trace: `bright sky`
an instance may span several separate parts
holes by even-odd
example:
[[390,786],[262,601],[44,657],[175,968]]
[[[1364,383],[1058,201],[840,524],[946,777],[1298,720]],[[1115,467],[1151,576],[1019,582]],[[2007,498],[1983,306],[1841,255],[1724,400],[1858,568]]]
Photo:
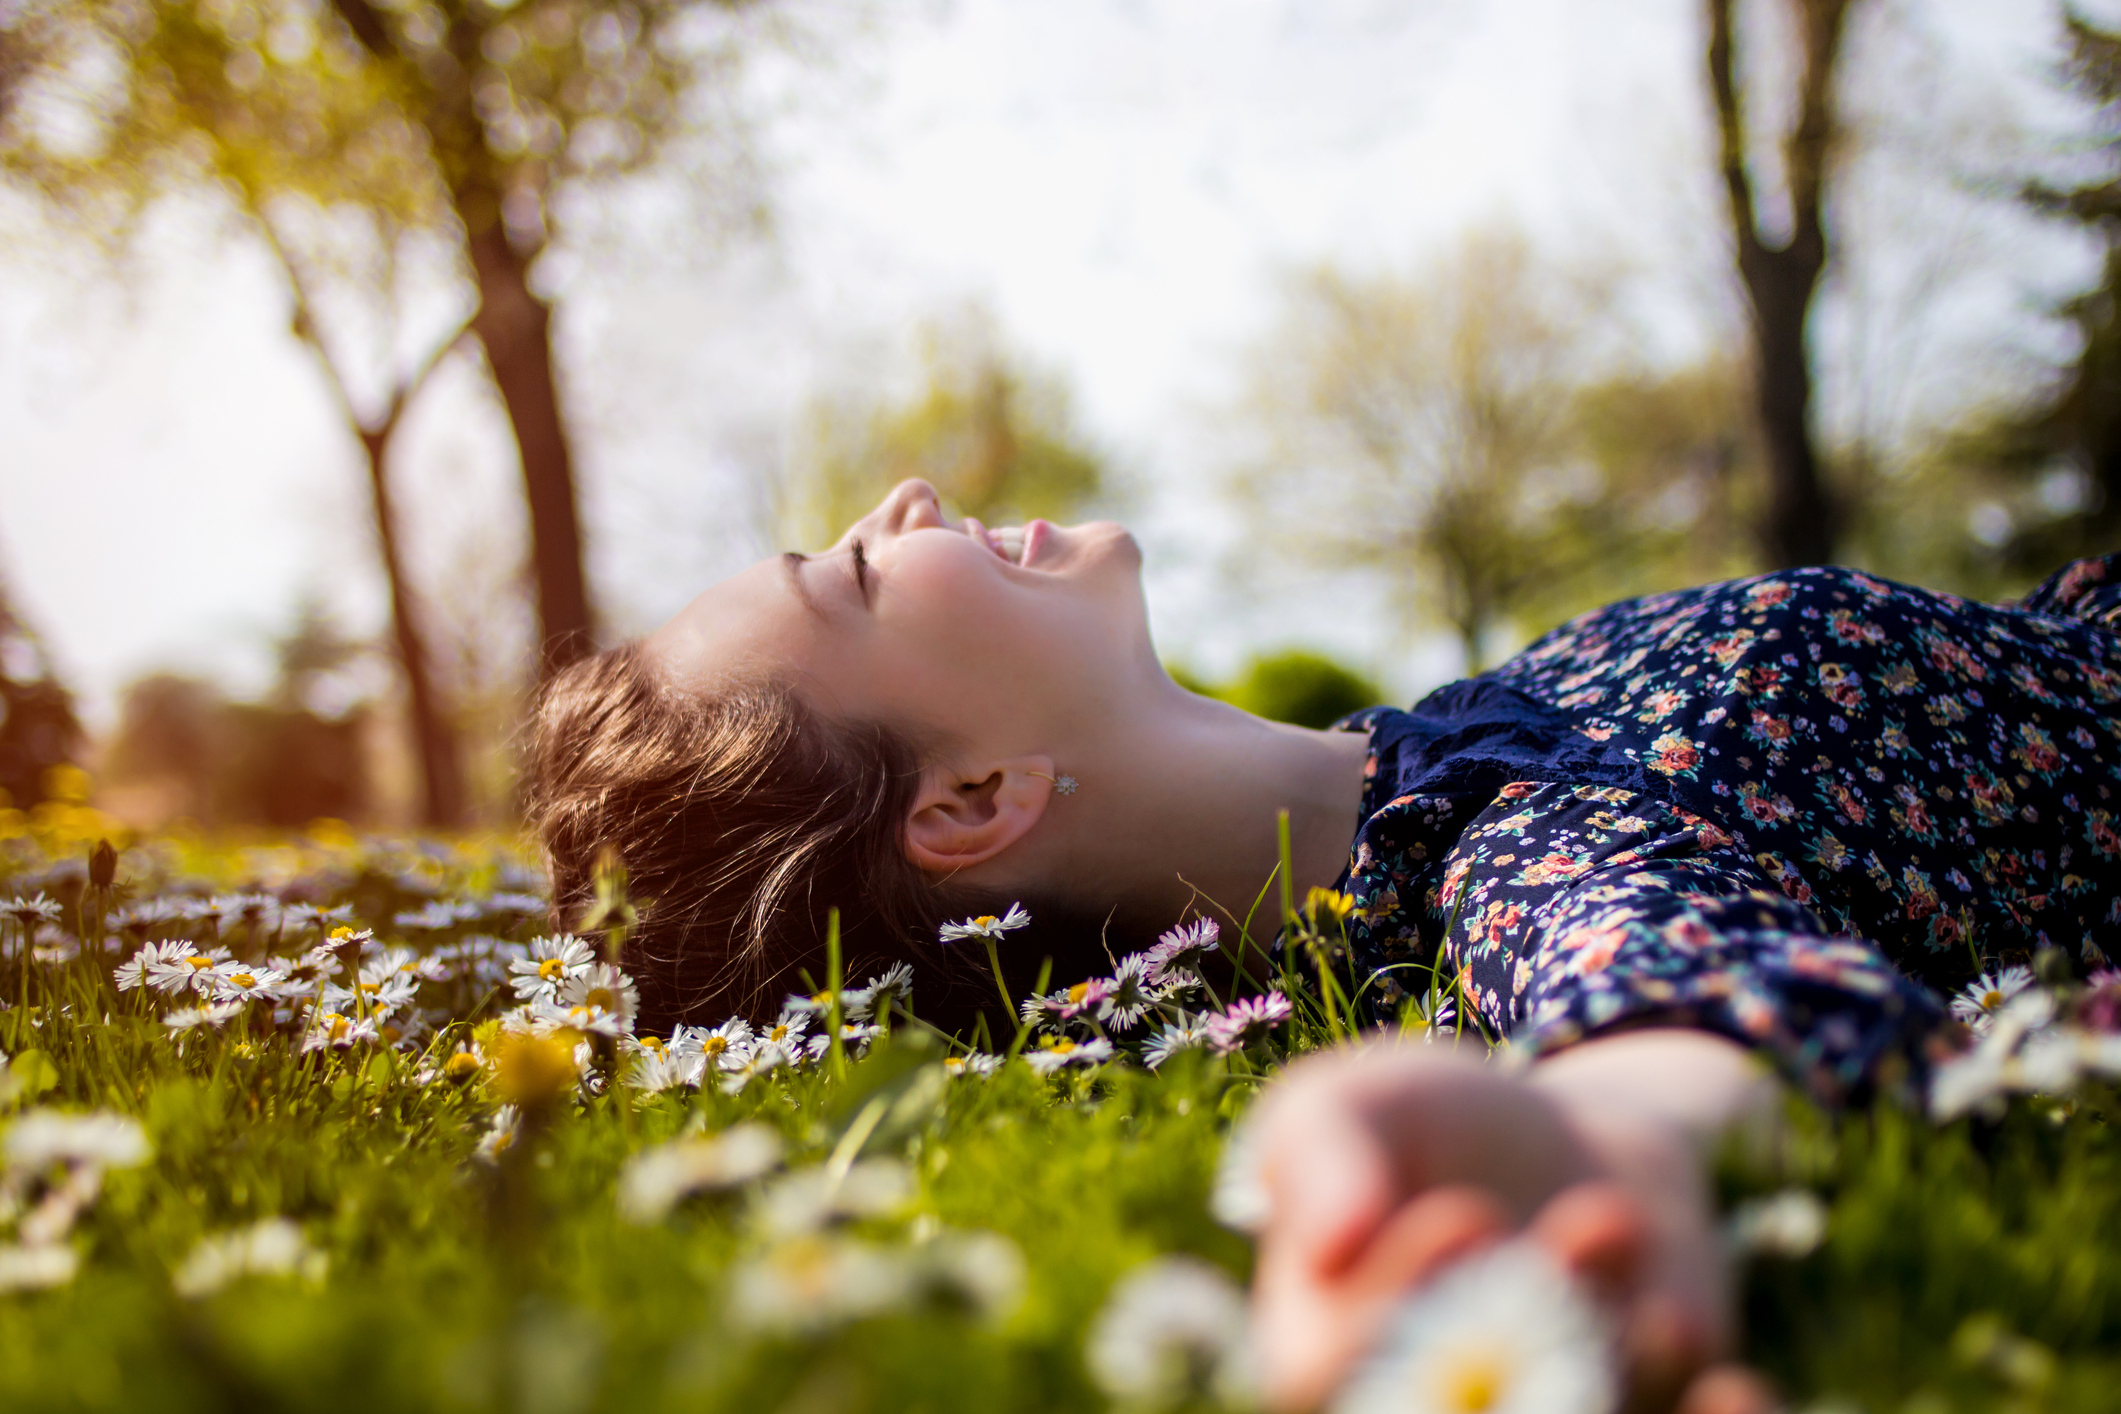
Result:
[[[761,549],[754,508],[805,397],[900,369],[911,325],[971,298],[988,303],[1012,343],[1071,382],[1086,426],[1139,486],[1131,510],[1151,550],[1151,614],[1165,652],[1220,671],[1249,645],[1305,640],[1333,647],[1409,692],[1449,674],[1449,656],[1395,634],[1365,593],[1276,580],[1239,593],[1221,567],[1245,552],[1212,495],[1242,351],[1267,322],[1278,275],[1323,260],[1361,269],[1409,265],[1471,223],[1511,214],[1549,246],[1611,250],[1636,262],[1664,302],[1654,326],[1676,347],[1701,336],[1720,296],[1696,0],[961,0],[954,4],[877,4],[828,61],[765,66],[761,133],[773,174],[773,242],[704,241],[669,190],[647,193],[547,275],[561,302],[561,360],[581,457],[595,580],[614,628],[644,628]],[[270,265],[204,208],[168,214],[156,254],[120,285],[84,258],[18,246],[0,265],[0,570],[100,719],[130,676],[169,665],[261,685],[267,642],[306,594],[333,605],[357,631],[383,621],[357,454],[306,354],[286,332],[287,304]],[[521,550],[506,432],[472,365],[450,369],[419,405],[400,445],[418,563],[430,591],[462,606]],[[1923,83],[1967,92],[2021,123],[2052,59],[2053,8],[2044,0],[1889,1],[1885,15],[1931,64]],[[2081,249],[2029,237],[1987,255],[1967,326],[2016,317],[2085,271]]]

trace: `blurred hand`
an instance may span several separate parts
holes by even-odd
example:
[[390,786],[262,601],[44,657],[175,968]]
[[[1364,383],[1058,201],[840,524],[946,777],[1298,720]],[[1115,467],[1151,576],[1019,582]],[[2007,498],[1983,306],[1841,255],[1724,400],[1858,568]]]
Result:
[[1378,1046],[1323,1056],[1298,1064],[1260,1104],[1254,1137],[1270,1209],[1260,1242],[1253,1302],[1268,1402],[1278,1409],[1301,1412],[1322,1406],[1369,1348],[1399,1298],[1457,1259],[1522,1231],[1551,1250],[1614,1314],[1631,1393],[1628,1409],[1698,1414],[1766,1414],[1773,1404],[1760,1381],[1734,1368],[1711,1366],[1732,1344],[1729,1283],[1697,1158],[1678,1127],[1661,1120],[1657,1103],[1628,1104],[1626,1094],[1585,1101],[1576,1086],[1543,1087],[1434,1047]]

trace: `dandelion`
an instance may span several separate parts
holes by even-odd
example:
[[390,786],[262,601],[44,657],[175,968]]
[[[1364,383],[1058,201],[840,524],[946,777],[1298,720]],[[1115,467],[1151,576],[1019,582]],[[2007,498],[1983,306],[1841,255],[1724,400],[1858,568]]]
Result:
[[1357,907],[1356,901],[1351,895],[1330,888],[1314,886],[1308,891],[1302,911],[1314,928],[1321,926],[1321,918],[1329,918],[1336,923],[1344,923]]
[[662,1220],[682,1199],[694,1193],[732,1188],[754,1181],[772,1171],[781,1161],[783,1143],[775,1131],[758,1123],[740,1123],[710,1138],[673,1141],[636,1154],[625,1166],[618,1183],[617,1201],[621,1214],[630,1222],[646,1225]]
[[1110,1059],[1114,1052],[1111,1043],[1100,1038],[1079,1042],[1067,1037],[1046,1037],[1037,1048],[1025,1054],[1025,1061],[1040,1075],[1049,1075],[1073,1065],[1093,1066]]
[[1219,949],[1219,923],[1211,918],[1198,918],[1192,922],[1164,932],[1146,954],[1149,961],[1149,981],[1158,986],[1168,986],[1181,965],[1195,956]]
[[1551,1256],[1531,1242],[1516,1241],[1460,1263],[1405,1301],[1388,1325],[1378,1354],[1357,1373],[1334,1407],[1338,1414],[1606,1414],[1618,1407],[1619,1389],[1609,1334],[1595,1307]]
[[1098,1016],[1101,1021],[1119,1031],[1132,1030],[1155,1006],[1159,998],[1157,990],[1148,980],[1150,962],[1145,954],[1131,954],[1121,961],[1109,983],[1109,990],[1099,1003]]
[[1211,1037],[1204,1019],[1182,1015],[1175,1021],[1165,1023],[1144,1047],[1143,1062],[1152,1070],[1157,1069],[1174,1054],[1206,1045]]
[[1988,1029],[2003,1006],[2034,983],[2031,969],[2022,966],[2008,968],[1996,973],[1984,973],[1951,1000],[1951,1015],[1982,1033]]
[[991,1054],[974,1052],[964,1055],[948,1056],[943,1062],[945,1073],[953,1078],[963,1076],[991,1076],[999,1068],[1002,1058]]
[[203,1238],[172,1277],[172,1287],[181,1298],[196,1299],[218,1292],[237,1279],[249,1276],[298,1277],[314,1285],[323,1281],[328,1265],[328,1256],[310,1245],[298,1225],[284,1217],[270,1217],[244,1229]]
[[1244,1297],[1234,1280],[1221,1269],[1192,1256],[1159,1257],[1125,1277],[1115,1287],[1088,1334],[1084,1361],[1095,1382],[1113,1400],[1157,1407],[1208,1402],[1243,1404],[1252,1382],[1246,1360],[1248,1327]]
[[203,1027],[217,1029],[228,1021],[242,1014],[246,1004],[239,999],[198,1007],[182,1008],[169,1012],[163,1019],[163,1023],[172,1033],[179,1033]]
[[1229,1054],[1265,1037],[1273,1027],[1290,1019],[1294,1008],[1280,991],[1269,991],[1259,995],[1232,1002],[1223,1012],[1207,1017],[1206,1024],[1208,1046],[1219,1054]]
[[1003,916],[984,915],[959,922],[944,924],[940,930],[941,941],[945,943],[977,938],[993,941],[1001,939],[1007,933],[1025,926],[1032,920],[1020,903],[1013,903]]

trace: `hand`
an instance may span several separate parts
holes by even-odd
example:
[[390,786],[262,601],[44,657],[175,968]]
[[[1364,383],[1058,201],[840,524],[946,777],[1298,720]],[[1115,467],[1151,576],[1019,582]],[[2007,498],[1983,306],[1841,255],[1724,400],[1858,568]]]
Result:
[[[1729,1283],[1694,1151],[1655,1094],[1629,1104],[1624,1076],[1618,1093],[1585,1098],[1582,1086],[1534,1084],[1432,1046],[1376,1047],[1332,1053],[1300,1064],[1262,1101],[1254,1122],[1270,1213],[1260,1244],[1254,1299],[1268,1401],[1283,1410],[1309,1410],[1323,1404],[1367,1350],[1399,1297],[1457,1259],[1521,1230],[1545,1245],[1613,1310],[1635,1407],[1698,1414],[1764,1414],[1773,1403],[1757,1380],[1731,1367],[1711,1367],[1732,1344]],[[1678,1045],[1738,1049],[1711,1037],[1690,1035]],[[1595,1070],[1611,1083],[1610,1053]],[[1669,1073],[1670,1054],[1658,1054],[1657,1074]],[[1650,1047],[1671,1051],[1673,1032]],[[1630,1037],[1585,1046],[1620,1048]]]

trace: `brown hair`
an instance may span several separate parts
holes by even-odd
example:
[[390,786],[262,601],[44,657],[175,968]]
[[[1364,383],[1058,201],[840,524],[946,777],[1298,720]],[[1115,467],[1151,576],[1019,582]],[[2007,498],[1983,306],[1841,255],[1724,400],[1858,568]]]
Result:
[[771,1006],[806,970],[822,986],[826,909],[839,907],[850,972],[900,957],[920,964],[925,1016],[948,994],[967,993],[966,959],[945,953],[932,941],[941,920],[1007,905],[967,886],[933,882],[905,856],[901,838],[925,762],[911,738],[882,724],[830,722],[782,686],[758,682],[708,694],[686,693],[664,681],[638,641],[572,664],[552,678],[537,702],[529,745],[529,803],[551,875],[557,927],[579,920],[593,897],[595,860],[606,844],[618,850],[643,919],[628,942],[626,964],[641,988],[643,1030]]

